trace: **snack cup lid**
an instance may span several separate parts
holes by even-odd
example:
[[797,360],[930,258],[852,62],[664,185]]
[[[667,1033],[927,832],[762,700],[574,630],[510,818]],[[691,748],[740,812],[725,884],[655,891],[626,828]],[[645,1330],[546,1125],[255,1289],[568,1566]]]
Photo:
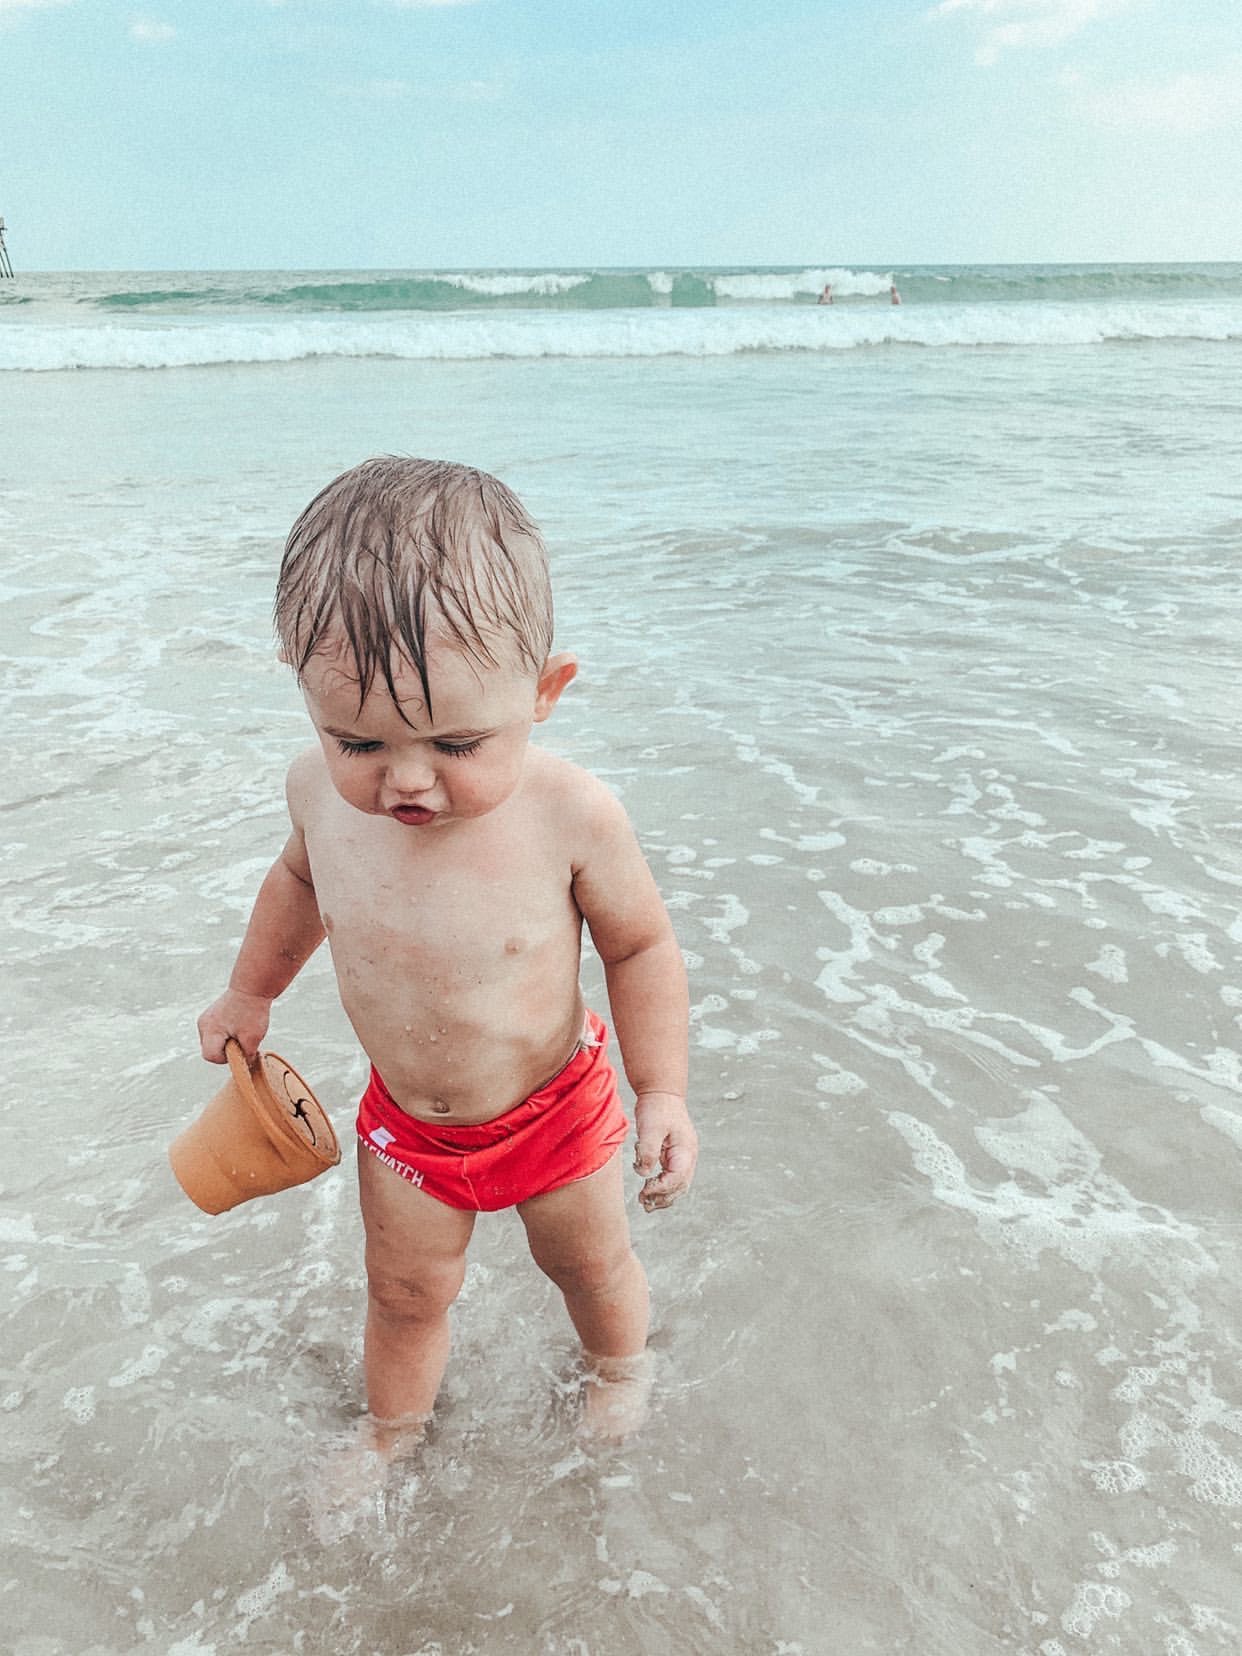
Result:
[[323,1168],[337,1164],[341,1158],[340,1147],[330,1120],[304,1078],[280,1054],[260,1052],[253,1065],[248,1064],[238,1042],[230,1040],[226,1045],[226,1055],[235,1084],[257,1114],[265,1130],[285,1155],[296,1163],[309,1160]]

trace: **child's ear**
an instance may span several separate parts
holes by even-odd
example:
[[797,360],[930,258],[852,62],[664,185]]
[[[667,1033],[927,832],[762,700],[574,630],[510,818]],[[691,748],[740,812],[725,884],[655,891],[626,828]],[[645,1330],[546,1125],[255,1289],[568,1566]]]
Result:
[[566,651],[551,656],[546,660],[538,681],[534,718],[535,722],[541,722],[547,719],[563,691],[577,674],[577,659]]

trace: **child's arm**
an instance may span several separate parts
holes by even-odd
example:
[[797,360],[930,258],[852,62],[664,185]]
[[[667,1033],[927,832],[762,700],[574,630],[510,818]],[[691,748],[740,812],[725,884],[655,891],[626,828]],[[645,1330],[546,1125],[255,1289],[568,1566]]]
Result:
[[325,937],[301,828],[295,823],[292,834],[262,883],[226,990],[197,1020],[203,1058],[211,1062],[224,1063],[225,1040],[236,1037],[248,1058],[253,1058],[267,1030],[272,1001],[281,994]]
[[574,894],[604,966],[613,1023],[628,1080],[636,1093],[637,1142],[635,1168],[646,1180],[639,1199],[647,1210],[666,1207],[689,1188],[697,1159],[697,1136],[686,1107],[688,1059],[688,991],[683,961],[672,925],[629,821],[618,802],[603,787],[592,801],[587,850],[575,871]]

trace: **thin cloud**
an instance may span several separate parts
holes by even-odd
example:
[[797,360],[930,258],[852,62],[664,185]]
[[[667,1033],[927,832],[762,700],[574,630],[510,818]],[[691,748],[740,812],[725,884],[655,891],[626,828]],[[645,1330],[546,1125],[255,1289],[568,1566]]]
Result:
[[400,101],[412,97],[426,103],[452,103],[487,104],[501,102],[505,95],[505,86],[498,80],[479,80],[433,84],[415,84],[399,78],[376,78],[363,81],[338,83],[330,89],[335,96],[377,103]]
[[372,102],[392,102],[408,97],[412,89],[407,81],[394,78],[377,78],[366,81],[342,83],[333,88],[335,95]]
[[22,10],[47,9],[68,4],[71,0],[0,0],[0,12],[10,12]]
[[1132,81],[1108,87],[1096,86],[1078,72],[1066,71],[1060,76],[1061,84],[1069,90],[1079,113],[1098,127],[1119,131],[1138,131],[1171,134],[1199,134],[1235,127],[1242,129],[1242,58],[1237,58],[1218,68],[1197,72],[1184,72],[1160,81]]
[[396,9],[435,9],[473,4],[477,0],[374,0],[374,2]]
[[1136,0],[941,0],[928,15],[933,18],[962,14],[985,21],[983,35],[975,54],[977,63],[992,65],[1006,50],[1053,47],[1064,42],[1098,19],[1117,14],[1134,4]]
[[506,96],[505,87],[500,80],[476,80],[459,83],[454,90],[457,98],[461,101],[471,103],[498,103]]
[[156,20],[134,20],[129,24],[128,33],[133,40],[144,43],[160,43],[168,41],[176,37],[176,29],[168,23]]

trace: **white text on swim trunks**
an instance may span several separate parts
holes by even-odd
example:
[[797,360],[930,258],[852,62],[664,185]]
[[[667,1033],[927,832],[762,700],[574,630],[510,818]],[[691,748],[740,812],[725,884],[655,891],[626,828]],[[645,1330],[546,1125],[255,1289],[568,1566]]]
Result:
[[393,1142],[395,1137],[389,1130],[381,1126],[372,1130],[365,1141],[380,1162],[397,1172],[412,1185],[420,1188],[423,1183],[423,1173],[401,1162],[387,1151],[387,1145]]

